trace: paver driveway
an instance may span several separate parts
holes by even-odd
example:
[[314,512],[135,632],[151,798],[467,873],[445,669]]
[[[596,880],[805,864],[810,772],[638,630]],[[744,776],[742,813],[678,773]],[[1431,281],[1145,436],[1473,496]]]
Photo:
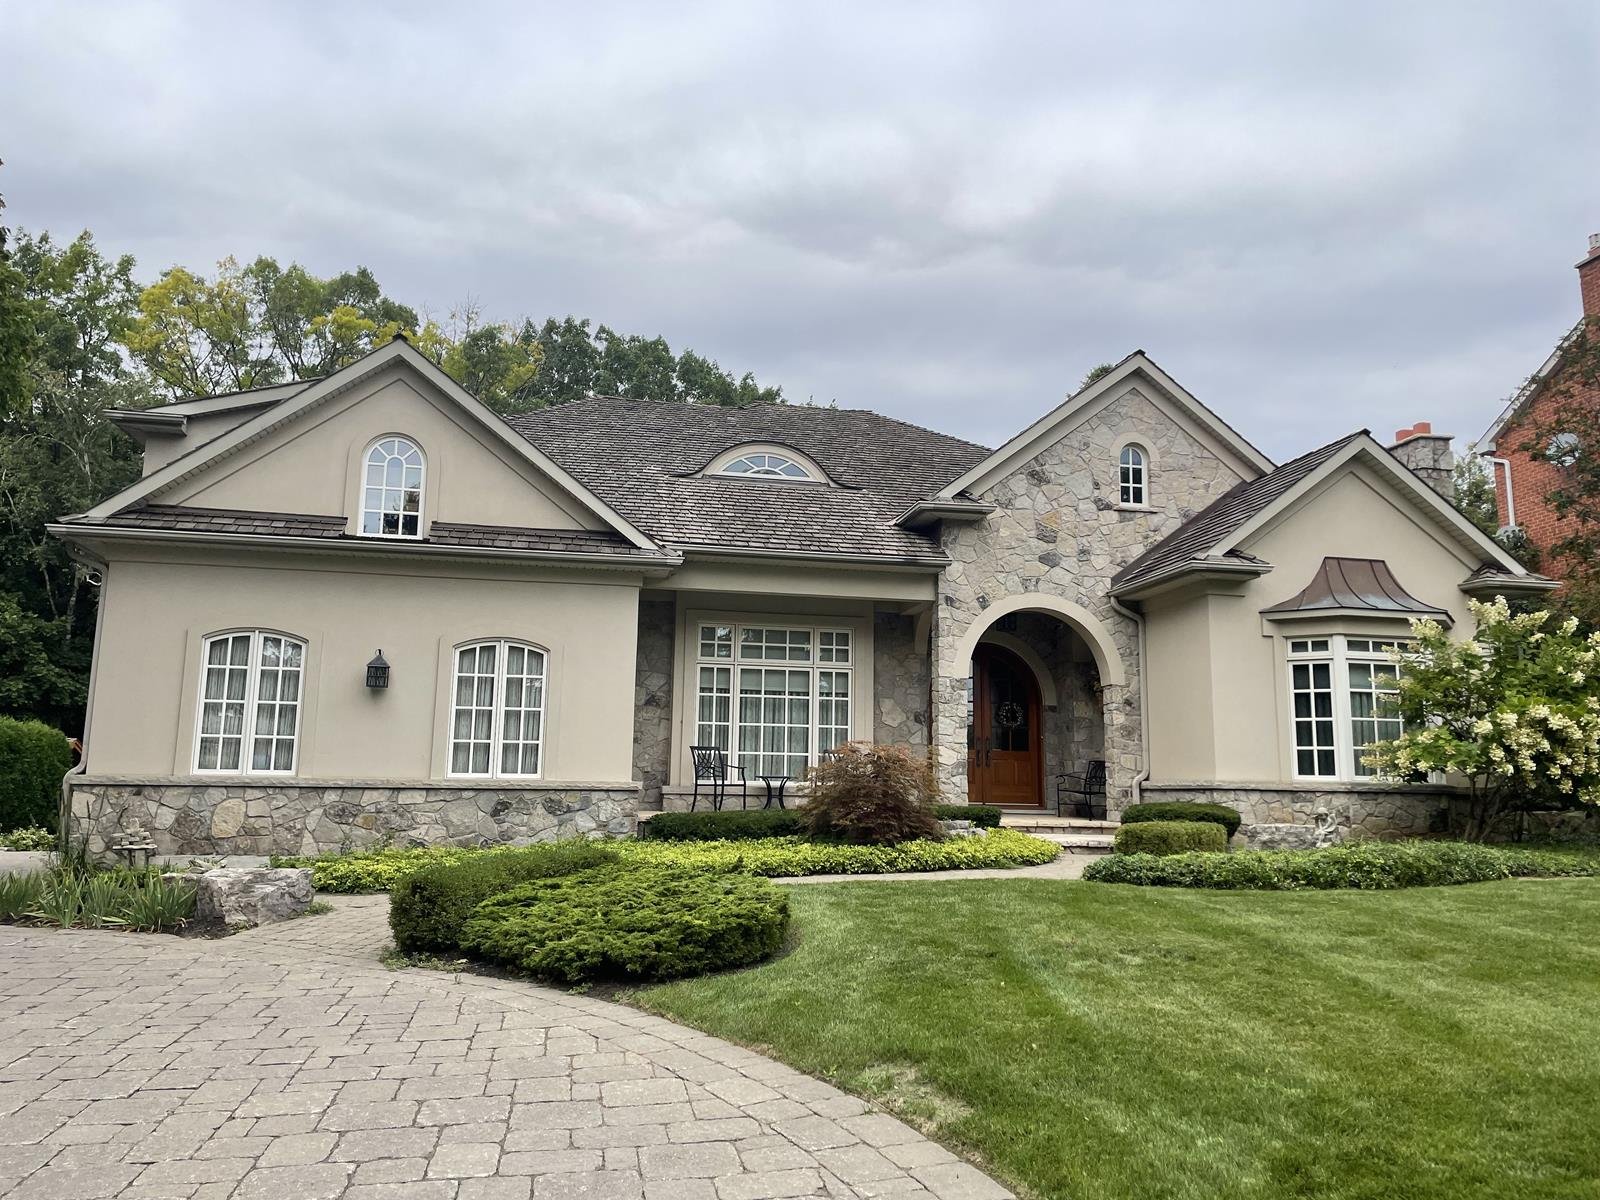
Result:
[[386,897],[342,899],[335,911],[213,942],[101,932],[0,928],[0,1194],[20,1200],[96,1198],[230,1200],[544,1200],[557,1197],[731,1200],[797,1196],[1006,1197],[1011,1193],[901,1123],[826,1085],[744,1049],[629,1008],[515,982],[415,970],[389,971],[375,960],[387,941]]

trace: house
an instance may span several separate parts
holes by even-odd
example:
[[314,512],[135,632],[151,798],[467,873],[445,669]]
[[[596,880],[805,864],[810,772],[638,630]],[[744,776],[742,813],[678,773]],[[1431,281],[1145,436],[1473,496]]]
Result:
[[1056,775],[1106,763],[1112,811],[1138,798],[1221,799],[1253,821],[1307,819],[1320,807],[1363,829],[1424,829],[1442,804],[1441,789],[1372,779],[1360,749],[1395,730],[1382,703],[1394,673],[1385,650],[1421,614],[1470,632],[1469,597],[1547,589],[1404,464],[1425,438],[1388,450],[1362,430],[1277,466],[1139,351],[995,450],[868,412],[801,406],[724,409],[598,397],[502,421],[402,339],[322,379],[111,415],[145,446],[144,478],[102,504],[52,526],[101,584],[83,772],[70,780],[72,823],[97,846],[137,824],[167,853],[313,852],[391,840],[491,841],[632,830],[639,812],[690,803],[692,745],[720,745],[750,774],[799,779],[830,747],[854,738],[908,744],[932,755],[946,797],[1029,809],[1053,804]]
[[1600,233],[1590,236],[1588,254],[1578,265],[1582,311],[1577,323],[1565,334],[1550,355],[1513,396],[1473,447],[1493,472],[1500,526],[1520,530],[1540,553],[1540,566],[1554,575],[1565,576],[1562,561],[1551,553],[1552,547],[1578,530],[1578,518],[1560,516],[1546,497],[1562,483],[1564,471],[1580,448],[1577,433],[1552,429],[1560,423],[1560,411],[1570,403],[1600,406],[1600,390],[1574,372],[1574,354],[1589,324],[1600,320]]

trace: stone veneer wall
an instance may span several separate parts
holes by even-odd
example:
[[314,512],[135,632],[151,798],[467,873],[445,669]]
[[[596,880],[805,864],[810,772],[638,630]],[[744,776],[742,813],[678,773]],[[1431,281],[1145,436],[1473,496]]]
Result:
[[155,779],[103,779],[85,776],[72,784],[71,835],[75,843],[86,838],[90,854],[100,855],[117,833],[138,823],[151,833],[161,855],[231,855],[309,854],[359,849],[385,843],[402,846],[440,844],[473,845],[552,840],[564,837],[632,834],[638,815],[638,785],[558,784],[552,783],[457,786],[453,784],[386,785],[372,782],[316,781],[233,784]]
[[873,709],[873,740],[880,744],[896,744],[925,750],[928,743],[930,663],[927,651],[918,651],[915,634],[915,617],[879,611],[874,616],[873,647],[874,704]]
[[676,615],[675,600],[641,599],[639,615],[632,764],[634,777],[642,783],[640,807],[645,810],[660,809],[662,789],[670,774]]
[[[1031,593],[1052,594],[1086,608],[1115,647],[1126,674],[1126,685],[1104,687],[1104,749],[1109,771],[1108,804],[1114,810],[1127,803],[1142,763],[1137,625],[1114,609],[1106,592],[1117,570],[1237,483],[1240,477],[1136,390],[1128,391],[1072,430],[981,496],[998,510],[976,524],[946,524],[941,540],[953,563],[943,571],[933,629],[935,752],[943,791],[952,800],[966,797],[966,686],[971,667],[959,652],[962,637],[972,625],[985,626],[984,610],[1005,597]],[[1118,452],[1126,440],[1135,440],[1147,451],[1150,510],[1118,509]]]
[[1141,795],[1146,802],[1167,801],[1222,803],[1239,811],[1245,824],[1313,824],[1316,811],[1325,808],[1343,833],[1370,836],[1411,836],[1442,832],[1448,828],[1448,812],[1456,790],[1446,786],[1419,785],[1407,788],[1346,786],[1342,787],[1179,783],[1144,784]]

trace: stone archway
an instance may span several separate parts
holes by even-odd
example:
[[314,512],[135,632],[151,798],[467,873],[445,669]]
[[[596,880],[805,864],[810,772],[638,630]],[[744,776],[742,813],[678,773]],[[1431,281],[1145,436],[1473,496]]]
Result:
[[1088,609],[1067,599],[1046,593],[1030,592],[1006,597],[992,604],[970,623],[958,642],[954,657],[961,661],[969,661],[978,642],[989,629],[1003,617],[1020,612],[1037,612],[1056,616],[1075,630],[1087,643],[1095,659],[1104,686],[1124,686],[1126,677],[1121,655],[1111,634]]

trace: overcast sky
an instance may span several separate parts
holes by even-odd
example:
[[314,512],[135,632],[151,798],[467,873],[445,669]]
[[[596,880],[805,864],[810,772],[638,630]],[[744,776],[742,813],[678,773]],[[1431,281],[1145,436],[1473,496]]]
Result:
[[0,181],[10,223],[67,237],[87,226],[108,252],[132,251],[148,279],[173,262],[207,270],[220,256],[270,254],[326,274],[364,263],[395,298],[441,313],[471,295],[495,318],[574,313],[704,353],[803,399],[867,407],[996,445],[1061,400],[1093,365],[1140,347],[1272,457],[1282,459],[1365,424],[1383,437],[1419,418],[1470,440],[1579,315],[1575,264],[1600,222],[1600,5],[1592,0],[1434,3],[910,4],[357,4],[6,3],[0,52]]

